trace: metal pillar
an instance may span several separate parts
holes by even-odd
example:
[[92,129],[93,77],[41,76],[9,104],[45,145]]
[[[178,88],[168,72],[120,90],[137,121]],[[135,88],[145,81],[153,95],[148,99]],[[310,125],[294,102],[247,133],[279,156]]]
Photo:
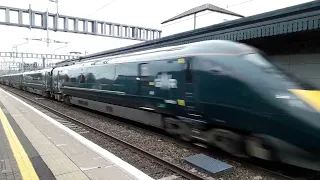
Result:
[[194,29],[196,29],[196,12],[194,15]]
[[47,47],[49,47],[49,20],[48,22],[49,16],[48,9],[47,7],[46,14],[46,23],[45,21],[46,25],[47,37]]
[[56,27],[54,31],[58,31],[58,27],[59,17],[59,9],[58,0],[50,0],[48,1],[56,3],[56,15],[55,19],[56,23],[55,21]]
[[42,57],[43,70],[45,67],[45,59],[46,61],[45,57]]

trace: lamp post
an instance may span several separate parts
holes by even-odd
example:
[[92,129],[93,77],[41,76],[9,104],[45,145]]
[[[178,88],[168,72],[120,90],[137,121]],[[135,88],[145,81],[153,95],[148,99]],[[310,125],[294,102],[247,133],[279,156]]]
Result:
[[[42,39],[32,38],[23,38],[27,41],[25,42],[20,44],[14,45],[12,48],[14,54],[14,49],[16,50],[15,55],[16,53],[16,57],[18,57],[18,46],[19,46],[29,43],[29,40],[34,41],[42,41]],[[24,64],[23,53],[21,57],[22,59],[22,64],[21,62],[22,66],[22,70],[24,73]],[[13,62],[15,62],[15,59],[13,55],[13,60],[14,58]]]
[[[13,58],[13,62],[15,62],[15,57],[19,57],[18,56],[18,46],[20,46],[28,43],[29,42],[28,39],[26,39],[27,41],[23,43],[19,44],[13,46],[12,49],[13,53],[14,53],[14,48],[15,50],[15,54],[17,55],[13,56],[15,55],[13,54],[12,53]],[[23,58],[23,54],[22,57],[22,64],[21,62],[22,66],[24,62]]]

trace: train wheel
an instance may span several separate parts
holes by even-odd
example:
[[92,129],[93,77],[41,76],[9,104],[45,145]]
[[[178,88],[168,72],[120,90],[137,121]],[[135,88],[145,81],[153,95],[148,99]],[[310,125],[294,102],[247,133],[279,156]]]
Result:
[[276,160],[277,158],[275,149],[263,138],[258,136],[259,135],[253,135],[246,138],[245,143],[246,151],[248,155],[253,157],[265,160],[272,161]]
[[164,118],[164,127],[165,131],[172,135],[181,139],[181,140],[189,142],[192,141],[192,137],[190,135],[190,131],[186,124],[180,122],[180,120],[172,118]]
[[214,129],[213,132],[213,136],[212,143],[219,148],[237,157],[246,157],[244,140],[243,136],[231,131],[222,129]]
[[42,93],[42,96],[44,96],[42,97],[49,98],[49,92],[45,91]]
[[188,135],[184,134],[180,134],[179,137],[181,140],[188,142],[192,142],[193,139],[191,139],[193,138]]
[[67,105],[72,105],[70,101],[70,96],[64,96],[63,98],[63,102]]

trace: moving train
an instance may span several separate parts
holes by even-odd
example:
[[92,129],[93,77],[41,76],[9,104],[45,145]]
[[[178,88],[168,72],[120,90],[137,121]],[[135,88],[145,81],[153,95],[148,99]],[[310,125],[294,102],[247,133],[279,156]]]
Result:
[[102,58],[93,59],[66,66],[1,76],[0,83],[41,95],[48,98],[52,98],[70,105],[77,105],[139,122],[163,129],[173,135],[178,136],[186,141],[199,141],[213,145],[235,156],[248,158],[253,157],[273,161],[277,161],[318,171],[320,170],[320,92],[318,88],[298,78],[272,63],[259,50],[241,43],[221,40],[210,40],[200,42]]

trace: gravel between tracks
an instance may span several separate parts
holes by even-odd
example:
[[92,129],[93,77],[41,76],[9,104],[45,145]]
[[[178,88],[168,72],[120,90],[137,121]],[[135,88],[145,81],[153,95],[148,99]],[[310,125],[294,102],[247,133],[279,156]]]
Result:
[[[200,153],[202,153],[191,148],[187,148],[179,146],[179,143],[172,142],[152,134],[142,132],[134,128],[112,121],[108,118],[76,107],[70,106],[51,100],[43,99],[39,96],[11,88],[13,90],[27,97],[35,99],[45,105],[46,105],[80,121],[90,125],[118,138],[135,145],[140,148],[156,155],[172,163],[180,165],[180,166],[203,175],[205,175],[195,170],[195,169],[184,162],[182,158]],[[228,163],[234,166],[233,171],[217,176],[212,179],[227,180],[260,180],[264,179],[273,180],[284,179],[269,173],[253,168],[249,168],[239,163],[222,159],[218,157],[213,157],[215,158]],[[115,147],[112,151],[110,149],[110,142],[106,141],[105,138],[93,133],[83,134],[87,138],[118,156],[118,153]],[[119,156],[122,159],[130,163],[130,160],[125,160],[129,158]],[[27,101],[27,103],[31,103]]]

